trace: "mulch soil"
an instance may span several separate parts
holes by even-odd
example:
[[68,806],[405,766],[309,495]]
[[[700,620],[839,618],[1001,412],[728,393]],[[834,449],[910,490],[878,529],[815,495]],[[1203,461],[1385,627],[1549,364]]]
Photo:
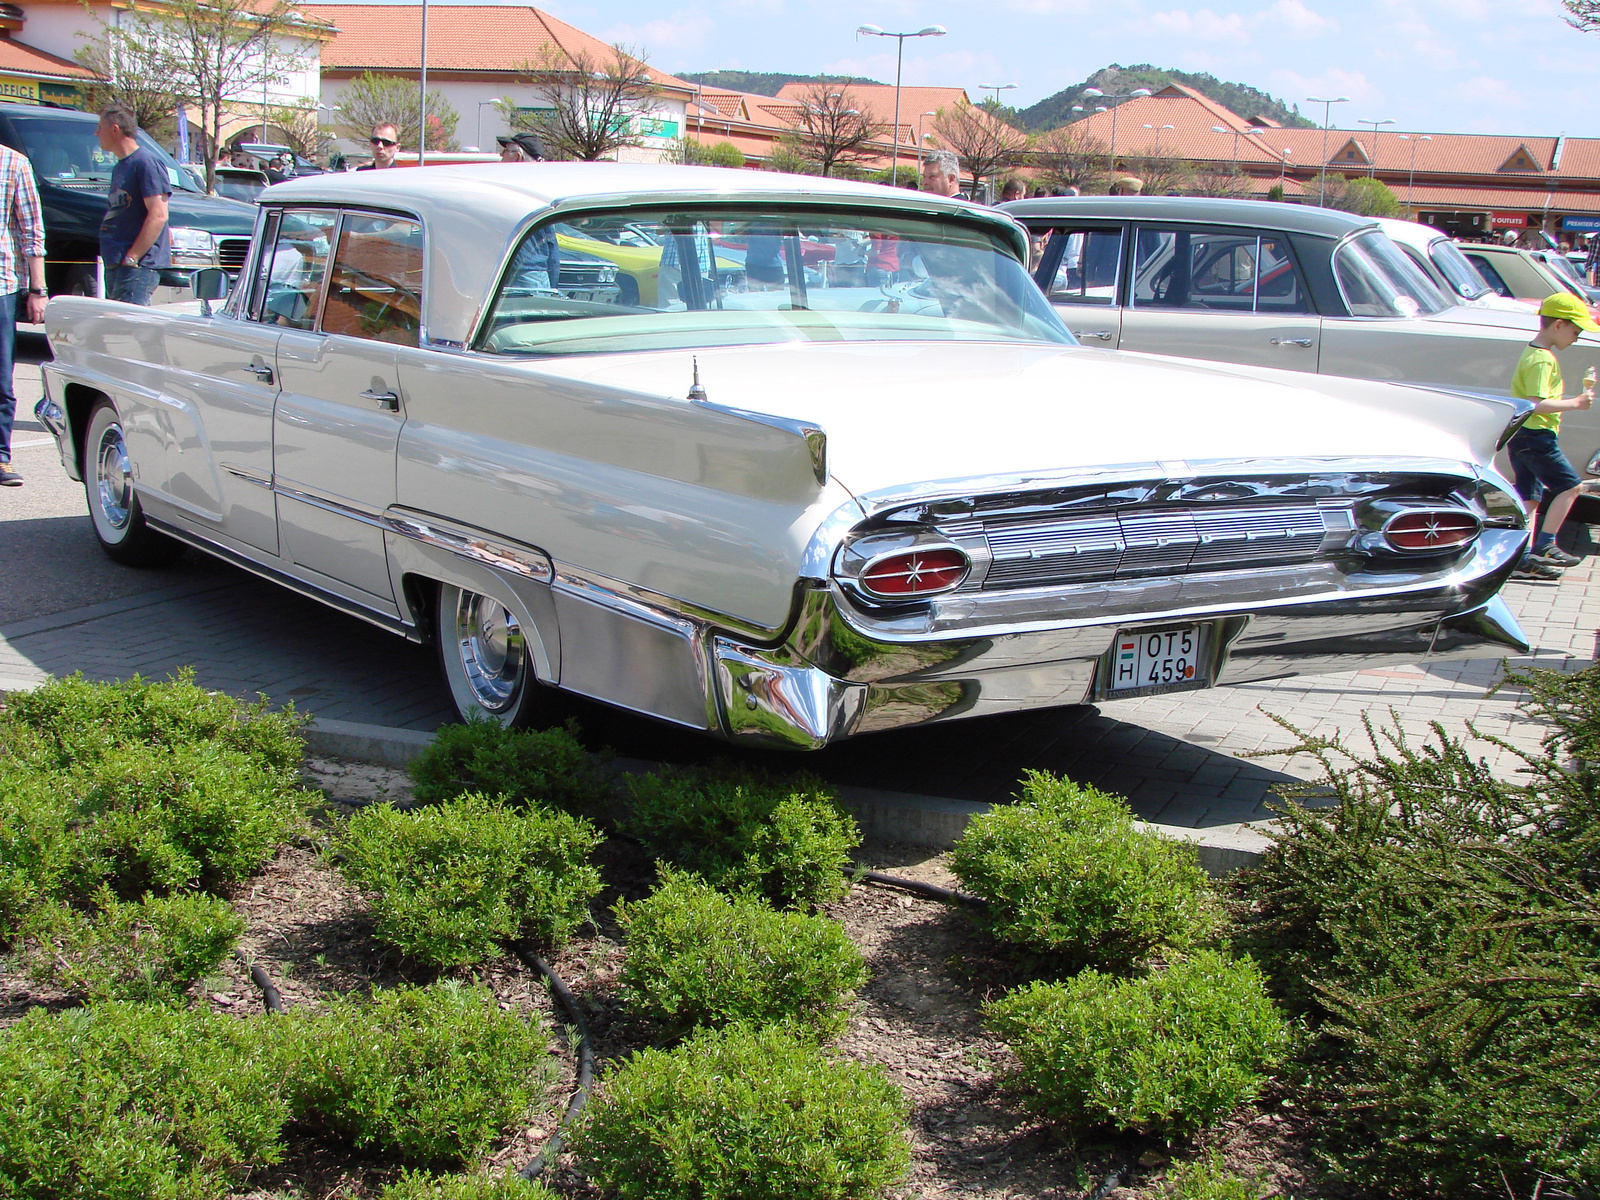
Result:
[[[1195,1143],[1169,1146],[1151,1140],[1113,1137],[1074,1146],[1037,1119],[999,1081],[1012,1057],[983,1027],[981,1005],[1016,984],[955,908],[883,887],[858,884],[840,901],[825,907],[862,950],[871,972],[836,1049],[853,1060],[882,1067],[911,1103],[912,1169],[892,1199],[1063,1200],[1094,1195],[1095,1200],[1152,1200],[1167,1195],[1170,1163],[1219,1150],[1231,1169],[1256,1180],[1264,1195],[1319,1200],[1344,1195],[1314,1177],[1292,1102],[1271,1093]],[[311,758],[305,781],[329,797],[313,834],[285,847],[261,874],[241,885],[231,899],[249,923],[239,949],[274,980],[287,1006],[316,1006],[330,997],[435,978],[409,967],[376,939],[364,899],[319,854],[320,832],[371,799],[409,800],[404,773],[363,764]],[[618,1001],[617,979],[627,951],[609,913],[617,897],[640,898],[654,886],[653,866],[636,846],[613,838],[599,852],[607,889],[592,906],[597,921],[549,961],[585,1008],[602,1088],[607,1068],[652,1043],[651,1030],[631,1018]],[[526,1126],[507,1133],[488,1156],[490,1170],[516,1170],[536,1156],[557,1127],[575,1084],[574,1057],[560,1023],[563,1016],[542,982],[509,956],[461,973],[490,987],[504,1009],[520,1011],[552,1028],[551,1049],[563,1067],[559,1081]],[[352,1200],[374,1196],[400,1173],[395,1164],[363,1158],[290,1128],[284,1162],[259,1173],[235,1194],[242,1200]],[[917,847],[868,842],[857,855],[864,867],[952,888],[958,887],[942,856]],[[195,1000],[243,1019],[263,1019],[261,996],[246,966],[232,960],[195,988]],[[9,1024],[32,1006],[70,1004],[16,976],[0,973],[0,1025]],[[599,1200],[567,1156],[561,1156],[543,1180],[565,1198]]]

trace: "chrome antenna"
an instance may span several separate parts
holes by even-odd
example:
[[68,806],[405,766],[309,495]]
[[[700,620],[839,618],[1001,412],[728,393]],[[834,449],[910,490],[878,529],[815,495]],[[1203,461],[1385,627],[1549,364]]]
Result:
[[697,356],[692,358],[693,366],[693,379],[691,387],[688,392],[687,397],[690,401],[707,401],[707,394],[700,382]]

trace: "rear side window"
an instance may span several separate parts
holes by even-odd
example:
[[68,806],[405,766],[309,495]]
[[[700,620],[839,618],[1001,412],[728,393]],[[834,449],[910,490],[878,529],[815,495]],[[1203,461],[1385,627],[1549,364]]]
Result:
[[1484,257],[1469,252],[1466,256],[1489,288],[1499,296],[1509,298],[1513,297],[1513,293],[1500,274]]
[[341,224],[321,325],[322,332],[416,347],[420,337],[423,258],[422,228],[418,223],[399,218],[347,214]]
[[1123,235],[1121,229],[1082,229],[1058,228],[1047,232],[1041,260],[1050,274],[1045,289],[1050,300],[1058,304],[1109,306],[1116,304],[1122,255]]

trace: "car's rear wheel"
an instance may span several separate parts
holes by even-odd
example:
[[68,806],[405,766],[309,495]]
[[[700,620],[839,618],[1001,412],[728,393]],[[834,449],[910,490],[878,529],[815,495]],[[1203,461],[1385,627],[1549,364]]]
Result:
[[548,723],[558,716],[559,692],[537,681],[526,637],[515,614],[497,599],[444,583],[440,586],[436,615],[436,632],[442,671],[455,707],[462,719],[488,718],[508,727]]
[[148,527],[133,481],[133,474],[117,410],[109,400],[101,400],[89,415],[84,444],[84,473],[85,489],[94,533],[105,553],[120,564],[137,567],[160,567],[172,564],[183,552],[182,544]]

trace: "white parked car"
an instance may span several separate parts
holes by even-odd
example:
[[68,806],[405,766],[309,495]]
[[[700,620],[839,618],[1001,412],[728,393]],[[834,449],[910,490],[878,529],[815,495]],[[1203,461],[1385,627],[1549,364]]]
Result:
[[[833,180],[670,166],[531,164],[323,175],[269,188],[240,281],[215,315],[72,298],[52,300],[42,416],[56,435],[67,472],[84,480],[97,537],[116,560],[152,564],[194,546],[409,638],[436,643],[457,708],[510,722],[538,719],[556,686],[725,738],[799,748],[915,722],[1442,656],[1497,655],[1526,643],[1497,593],[1525,547],[1522,511],[1490,460],[1528,406],[1505,399],[1081,349],[1027,276],[1025,232],[1002,213],[953,200]],[[547,287],[556,225],[608,244],[618,229],[643,230],[662,250],[650,303],[571,299]],[[215,299],[227,288],[219,271],[197,279],[198,294]]]
[[1529,307],[1515,299],[1497,295],[1452,239],[1438,229],[1421,223],[1389,218],[1377,218],[1376,223],[1412,260],[1445,296],[1461,306],[1492,309],[1517,314],[1517,326],[1538,330],[1537,318],[1529,321]]

